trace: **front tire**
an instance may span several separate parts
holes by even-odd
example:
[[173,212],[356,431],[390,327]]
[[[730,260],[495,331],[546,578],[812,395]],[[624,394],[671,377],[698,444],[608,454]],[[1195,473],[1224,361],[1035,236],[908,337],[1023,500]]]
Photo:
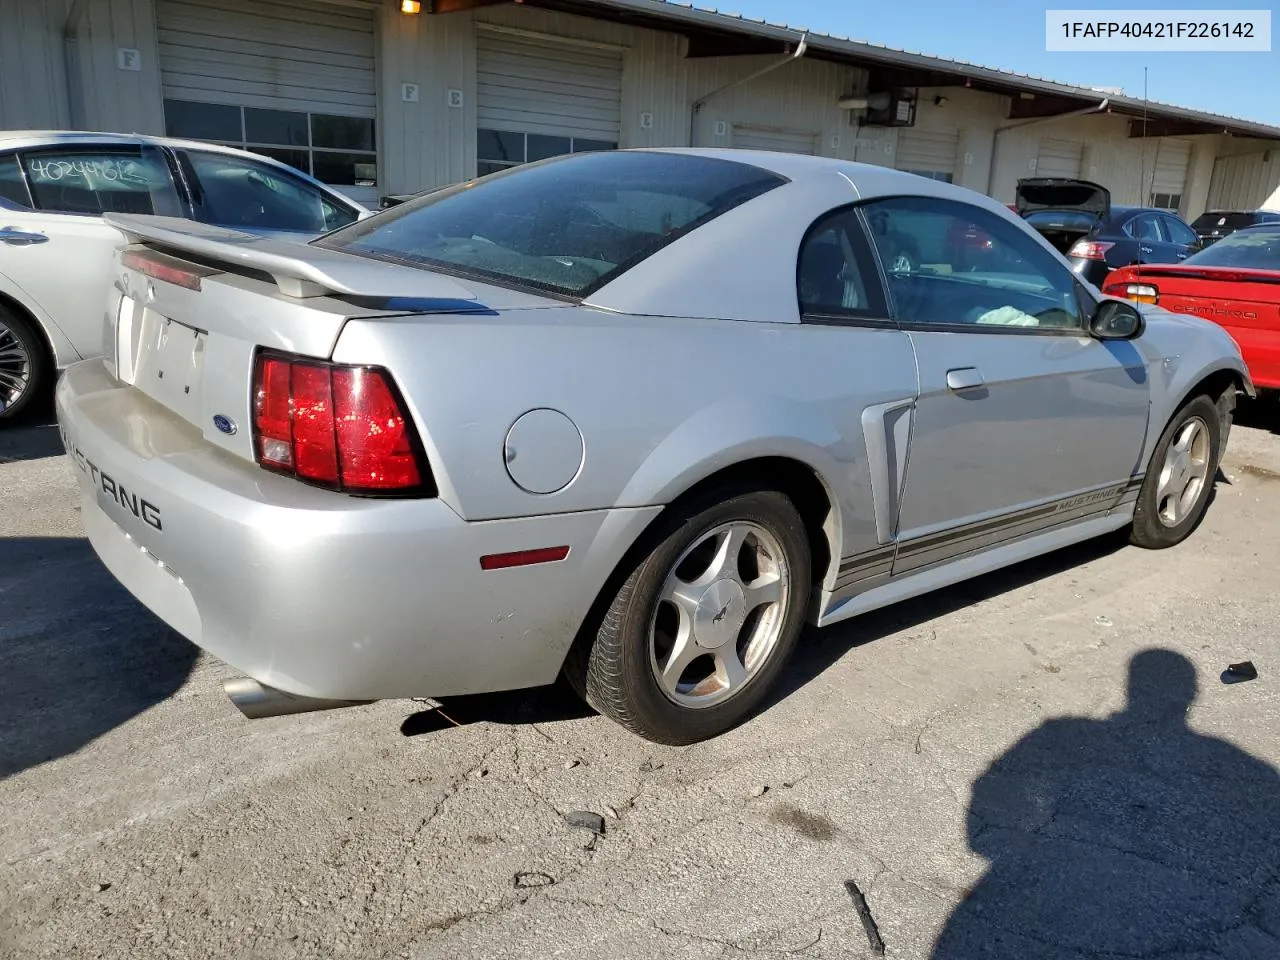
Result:
[[565,664],[569,679],[592,707],[648,741],[683,746],[714,737],[738,725],[756,710],[788,660],[804,625],[812,579],[812,562],[804,523],[790,499],[774,490],[742,488],[716,491],[674,511],[666,517],[619,588],[600,621],[589,648]]
[[1221,410],[1210,398],[1200,395],[1187,402],[1172,418],[1156,446],[1137,500],[1130,539],[1133,544],[1149,549],[1164,549],[1180,543],[1187,538],[1200,522],[1207,507],[1222,452],[1223,431]]
[[0,424],[12,421],[38,396],[42,394],[51,368],[40,333],[25,318],[0,305]]

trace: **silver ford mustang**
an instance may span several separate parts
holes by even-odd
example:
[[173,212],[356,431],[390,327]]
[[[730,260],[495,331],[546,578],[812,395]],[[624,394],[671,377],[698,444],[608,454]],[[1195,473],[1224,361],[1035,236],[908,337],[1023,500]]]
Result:
[[57,390],[62,436],[79,472],[87,536],[112,574],[173,628],[247,675],[228,689],[247,715],[262,716],[389,698],[451,695],[546,685],[562,672],[595,708],[652,741],[689,744],[741,722],[766,698],[807,621],[822,626],[1091,537],[1126,528],[1133,543],[1158,549],[1184,540],[1204,513],[1239,391],[1253,392],[1237,346],[1219,326],[1100,296],[1041,237],[1000,204],[970,191],[891,170],[826,159],[736,151],[656,150],[585,154],[538,163],[422,197],[303,245],[157,216],[109,216],[124,234],[105,322],[105,358],[70,367]]

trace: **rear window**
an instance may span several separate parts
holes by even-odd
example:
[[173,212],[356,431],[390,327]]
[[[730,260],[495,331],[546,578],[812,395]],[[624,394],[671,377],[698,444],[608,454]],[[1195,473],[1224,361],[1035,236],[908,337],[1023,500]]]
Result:
[[461,188],[420,198],[326,236],[318,244],[354,253],[575,298],[585,296],[675,240],[729,210],[787,182],[783,177],[743,163],[697,156],[642,152],[580,154],[525,166],[478,180]]
[[1024,219],[1037,230],[1076,230],[1086,232],[1092,230],[1098,221],[1095,214],[1082,211],[1047,210],[1029,212]]
[[1199,233],[1206,233],[1216,230],[1222,230],[1233,231],[1257,222],[1256,215],[1248,212],[1238,213],[1215,213],[1211,212],[1202,215],[1194,220],[1190,226]]
[[1239,229],[1182,262],[1187,265],[1248,268],[1280,270],[1280,224]]
[[159,147],[147,146],[80,146],[24,152],[21,159],[35,206],[40,210],[89,215],[112,213],[182,216],[181,204],[165,158]]

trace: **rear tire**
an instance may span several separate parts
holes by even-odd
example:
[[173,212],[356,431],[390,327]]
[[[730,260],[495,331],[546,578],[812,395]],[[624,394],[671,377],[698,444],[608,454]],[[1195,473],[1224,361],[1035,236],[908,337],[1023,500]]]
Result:
[[0,425],[13,422],[36,397],[43,396],[52,368],[41,334],[27,318],[0,305]]
[[681,746],[712,738],[738,725],[756,710],[785,665],[804,626],[812,580],[812,561],[803,519],[789,499],[778,491],[749,487],[716,490],[670,512],[647,541],[588,638],[566,661],[565,676],[592,707],[648,741]]
[[1130,539],[1133,544],[1149,549],[1164,549],[1182,542],[1192,533],[1203,517],[1211,494],[1222,452],[1223,429],[1220,408],[1211,398],[1200,394],[1183,405],[1170,421],[1156,446],[1137,499]]

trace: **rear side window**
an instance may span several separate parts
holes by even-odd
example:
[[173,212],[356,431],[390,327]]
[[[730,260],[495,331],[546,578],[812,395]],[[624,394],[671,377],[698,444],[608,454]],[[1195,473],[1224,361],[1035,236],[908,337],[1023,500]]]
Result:
[[349,252],[576,298],[589,294],[675,240],[729,210],[785,183],[785,178],[743,163],[697,156],[640,152],[602,152],[577,154],[489,176],[456,189],[410,201],[372,219],[355,224],[320,241],[323,245]]
[[1153,214],[1145,214],[1134,218],[1125,225],[1126,233],[1138,240],[1154,242],[1162,242],[1164,238],[1161,232],[1157,216]]
[[21,156],[33,202],[40,210],[89,215],[112,213],[182,216],[181,204],[164,154],[159,148],[150,146],[57,149],[23,152]]
[[0,198],[16,205],[29,208],[31,203],[17,158],[12,155],[0,156]]
[[1196,234],[1189,227],[1179,220],[1168,216],[1160,217],[1171,242],[1184,245],[1191,245],[1196,243],[1198,239]]
[[247,230],[274,231],[320,234],[352,222],[358,217],[354,209],[337,203],[322,190],[270,164],[230,154],[190,150],[181,154],[192,188],[196,219],[216,225]]
[[803,316],[815,318],[883,318],[887,316],[874,261],[856,211],[849,209],[824,216],[813,225],[801,245],[797,270],[797,282],[800,311]]

